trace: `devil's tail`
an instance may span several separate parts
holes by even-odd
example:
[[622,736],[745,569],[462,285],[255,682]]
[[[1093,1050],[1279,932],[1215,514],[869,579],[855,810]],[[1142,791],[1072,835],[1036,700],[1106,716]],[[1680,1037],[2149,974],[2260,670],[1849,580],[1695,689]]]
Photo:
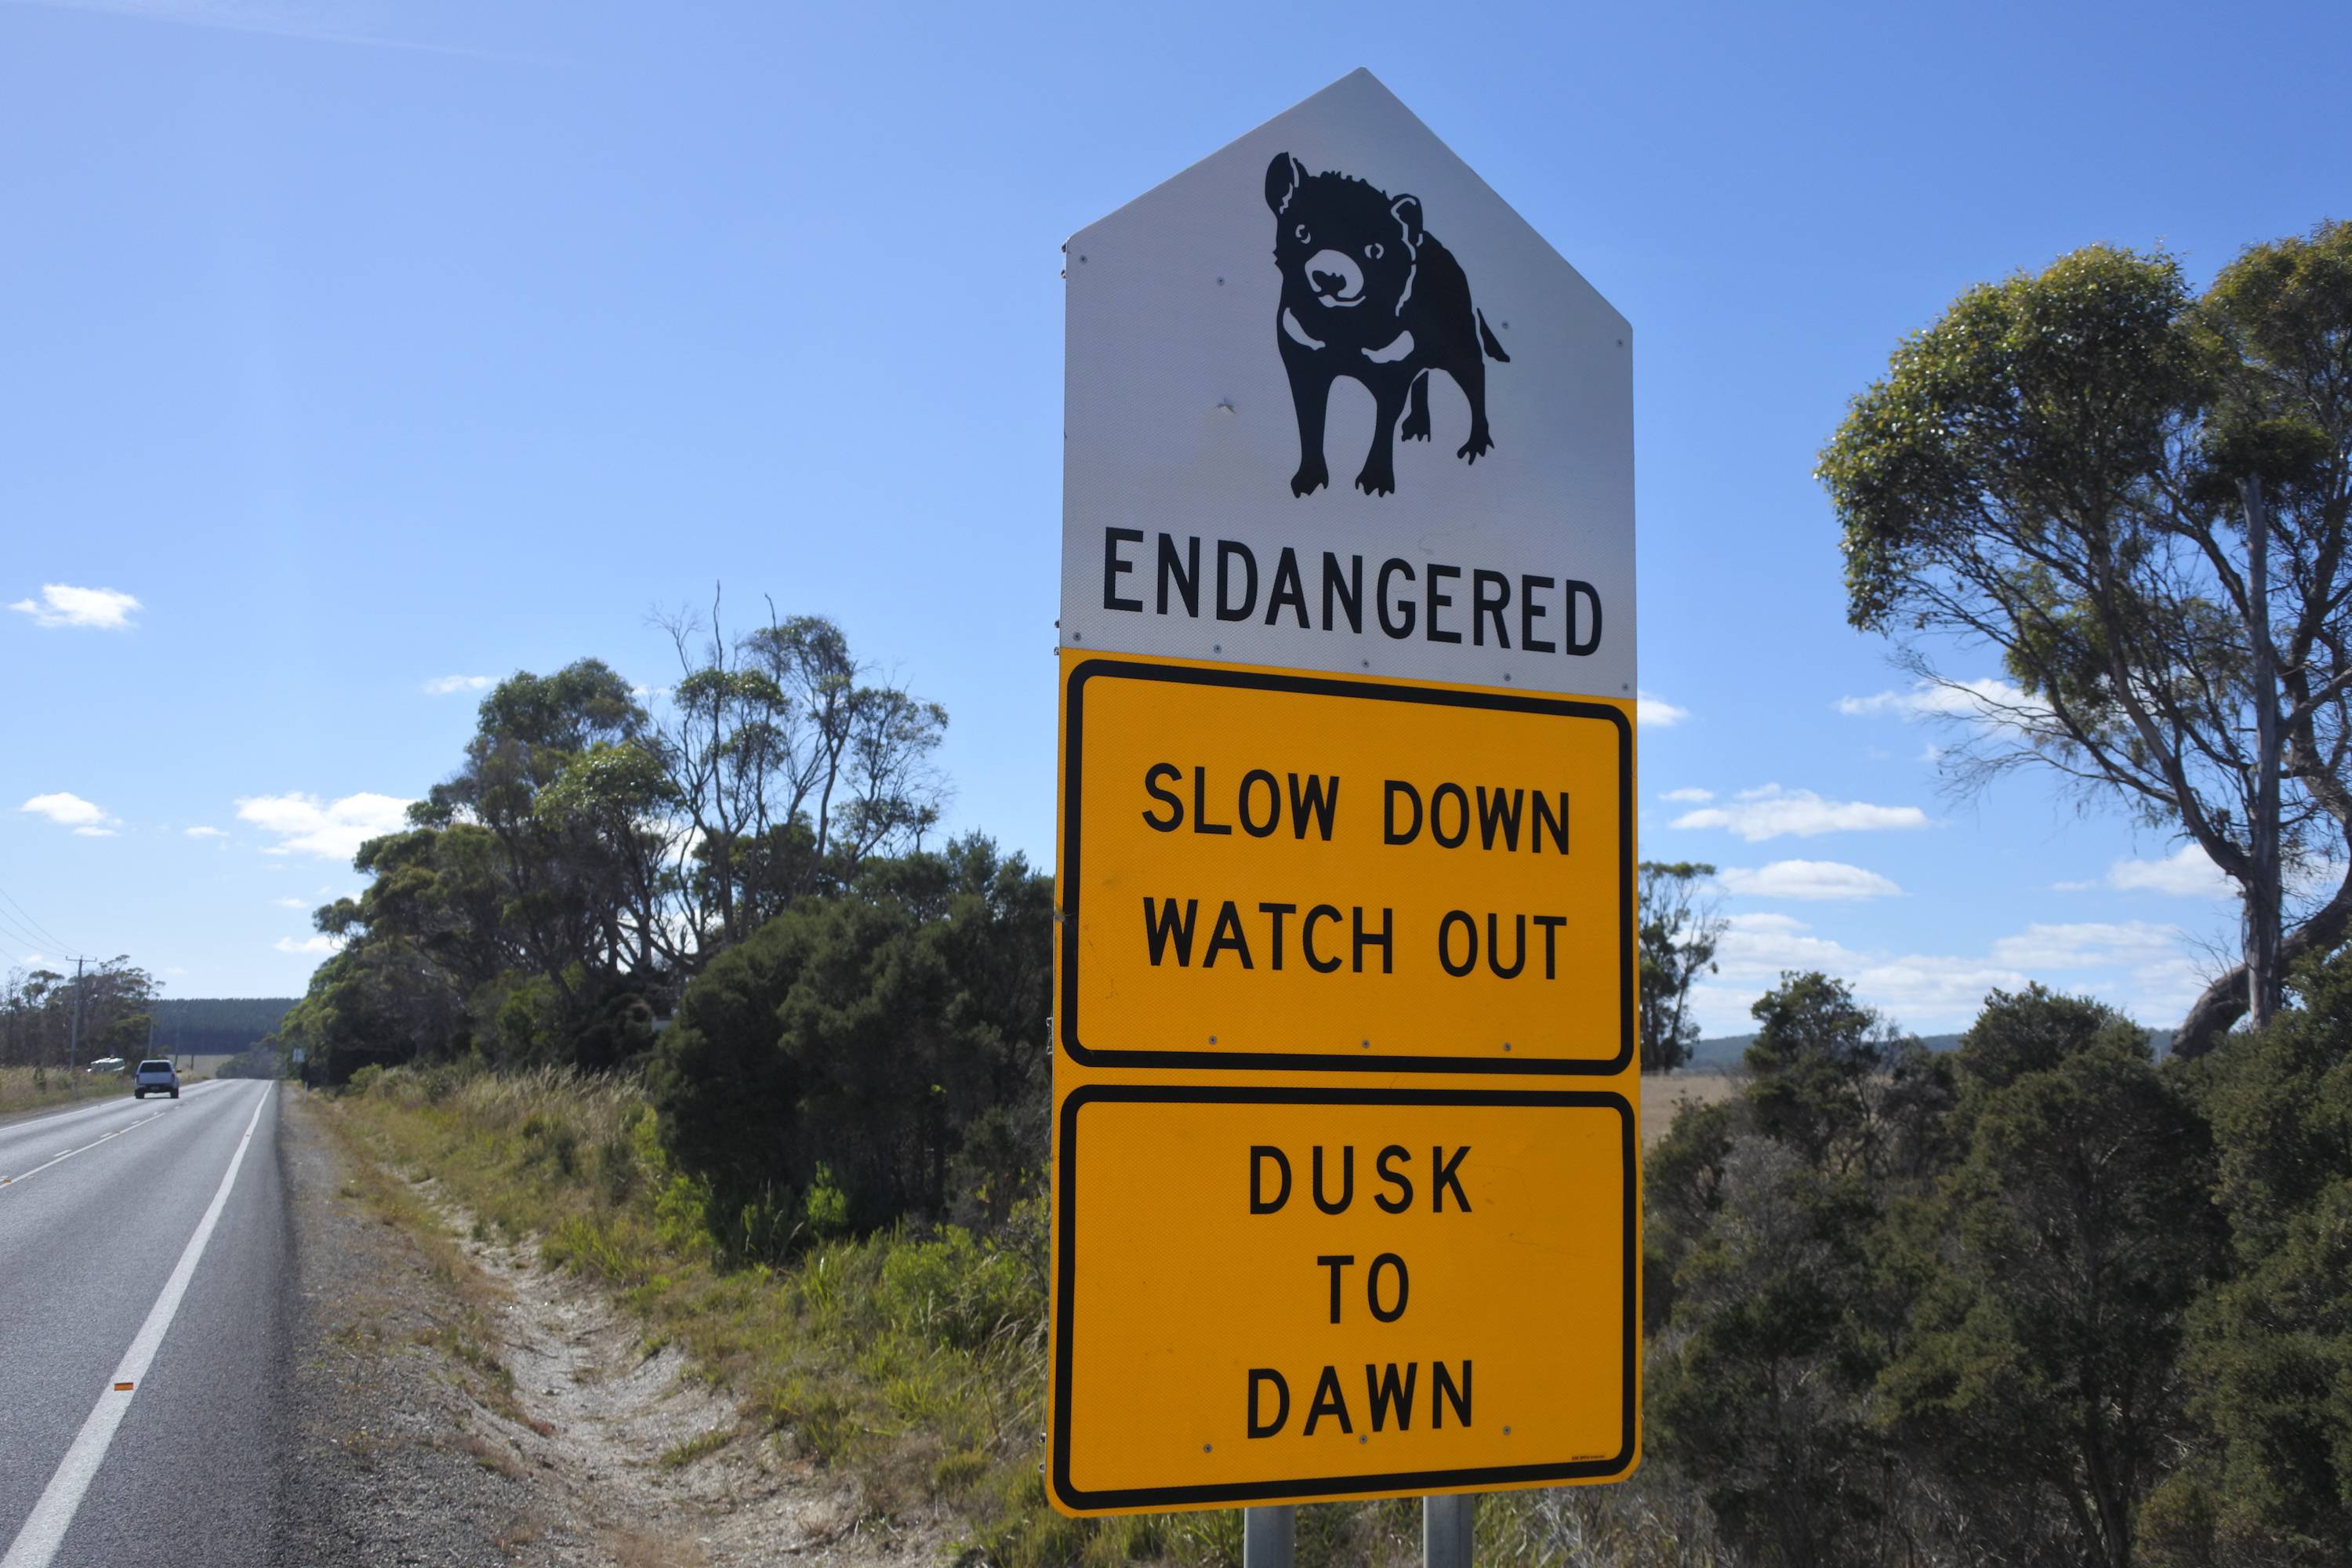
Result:
[[1497,362],[1509,363],[1510,359],[1488,325],[1482,310],[1476,311],[1480,336],[1486,353]]

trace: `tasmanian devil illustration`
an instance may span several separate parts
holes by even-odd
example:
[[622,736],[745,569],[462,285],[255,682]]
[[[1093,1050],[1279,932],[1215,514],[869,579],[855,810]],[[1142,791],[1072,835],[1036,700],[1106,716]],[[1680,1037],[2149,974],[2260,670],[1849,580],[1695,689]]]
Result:
[[1294,400],[1302,458],[1290,488],[1302,498],[1328,483],[1323,435],[1329,391],[1336,377],[1351,376],[1370,390],[1378,409],[1374,437],[1355,484],[1369,495],[1393,493],[1392,437],[1425,441],[1431,437],[1428,378],[1433,369],[1449,374],[1467,397],[1471,414],[1470,436],[1455,455],[1472,463],[1493,447],[1486,406],[1484,354],[1507,363],[1509,358],[1474,305],[1465,274],[1452,254],[1423,227],[1421,203],[1412,195],[1391,196],[1361,179],[1330,172],[1311,175],[1287,152],[1273,159],[1265,174],[1265,198],[1276,219],[1276,258],[1283,279],[1276,334]]

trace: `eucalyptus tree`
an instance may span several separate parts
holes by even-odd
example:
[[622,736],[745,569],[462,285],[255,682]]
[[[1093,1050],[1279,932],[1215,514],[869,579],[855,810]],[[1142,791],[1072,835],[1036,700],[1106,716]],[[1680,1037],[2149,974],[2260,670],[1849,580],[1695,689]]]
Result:
[[[1972,732],[1951,754],[1964,785],[2031,762],[2195,844],[2236,887],[2245,913],[2242,961],[2210,984],[2174,1038],[2176,1051],[2195,1056],[2248,1013],[2260,1025],[2276,1009],[2284,971],[2305,954],[2330,951],[2352,930],[2352,795],[2344,776],[2352,731],[2352,225],[2333,222],[2301,237],[2250,247],[2197,298],[2173,257],[2093,246],[2042,270],[1971,289],[1895,351],[1885,375],[1859,395],[1819,466],[1842,527],[1850,621],[1896,639],[1902,663],[1941,690]],[[2008,679],[1969,680],[1941,657],[1973,646],[1997,651]]]
[[1699,1031],[1688,1010],[1690,993],[1699,975],[1715,971],[1715,958],[1727,925],[1711,890],[1716,867],[1702,862],[1642,862],[1639,867],[1636,917],[1640,970],[1639,1024],[1643,1070],[1667,1072],[1687,1061]]
[[931,763],[948,722],[944,710],[875,676],[853,653],[839,626],[821,616],[778,616],[771,604],[766,623],[730,637],[716,597],[708,622],[683,613],[663,619],[681,668],[650,741],[667,776],[674,807],[690,827],[691,864],[683,880],[684,922],[696,937],[695,963],[741,939],[805,894],[843,884],[866,858],[914,850],[938,821],[944,789]]

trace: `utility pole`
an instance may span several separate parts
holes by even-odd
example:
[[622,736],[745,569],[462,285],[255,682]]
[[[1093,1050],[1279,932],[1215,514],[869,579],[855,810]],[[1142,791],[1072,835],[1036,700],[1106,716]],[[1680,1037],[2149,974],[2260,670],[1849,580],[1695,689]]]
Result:
[[79,1067],[79,1045],[83,989],[82,980],[84,961],[78,957],[74,986],[74,995],[69,1016],[69,1044],[68,1068],[70,1072]]

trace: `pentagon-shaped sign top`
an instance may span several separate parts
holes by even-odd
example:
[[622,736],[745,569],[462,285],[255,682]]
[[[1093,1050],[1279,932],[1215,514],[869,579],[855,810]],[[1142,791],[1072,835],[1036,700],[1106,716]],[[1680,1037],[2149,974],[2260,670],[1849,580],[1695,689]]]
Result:
[[1636,683],[1631,328],[1602,297],[1370,73],[1360,69],[1083,230],[1066,245],[1066,446],[1062,639],[1066,647],[1631,699]]

